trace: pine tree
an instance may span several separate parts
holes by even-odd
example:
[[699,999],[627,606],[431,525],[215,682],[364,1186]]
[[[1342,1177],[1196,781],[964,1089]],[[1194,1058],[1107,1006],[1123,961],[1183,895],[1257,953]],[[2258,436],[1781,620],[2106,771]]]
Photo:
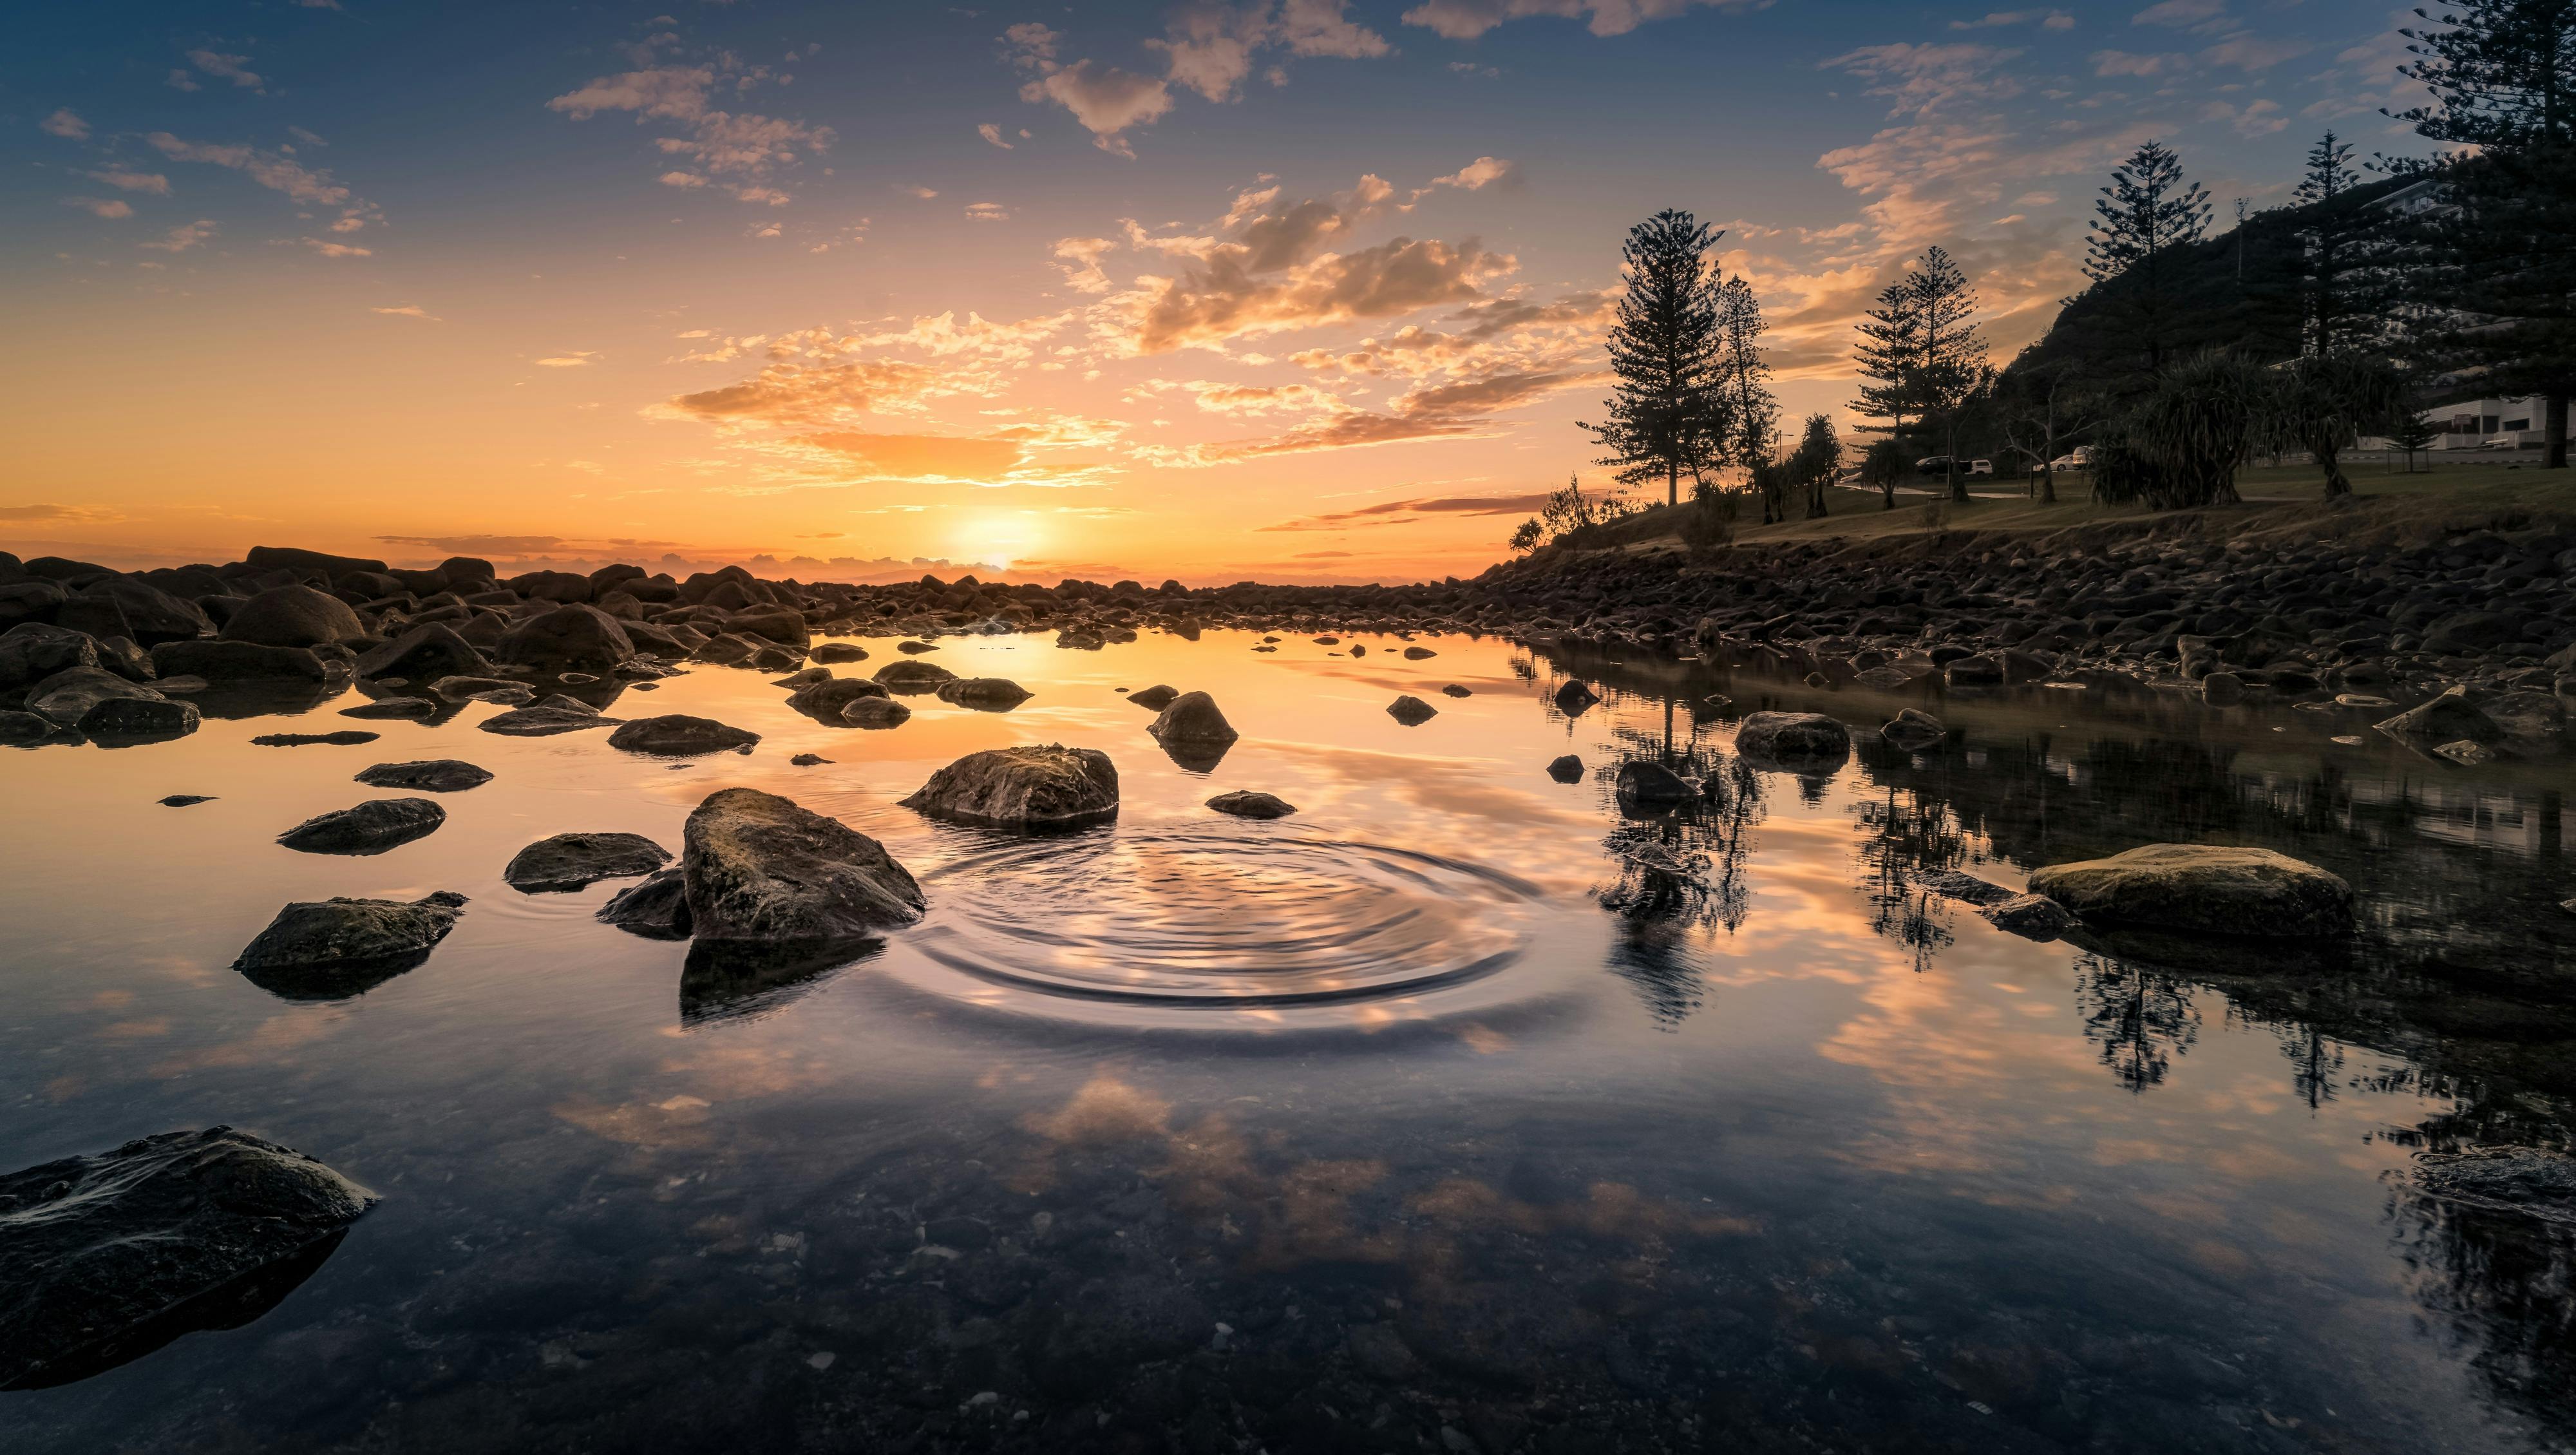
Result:
[[1913,397],[1928,426],[1939,429],[1949,461],[1947,469],[1950,500],[1964,504],[1970,499],[1956,458],[1958,427],[1967,409],[1992,384],[1993,370],[1987,365],[1987,345],[1973,317],[1978,301],[1966,278],[1944,249],[1936,246],[1926,250],[1921,265],[1908,276],[1920,341]]
[[2163,368],[2165,335],[2173,308],[2167,255],[2200,240],[2213,212],[2206,191],[2197,183],[2185,184],[2177,154],[2151,139],[2116,169],[2095,204],[2097,216],[2091,223],[2084,272],[2098,284],[2113,285],[2139,331],[2150,373]]
[[[1886,436],[1870,447],[1870,455],[1882,465],[1889,456],[1877,446],[1886,445],[1901,453],[1910,422],[1919,412],[1915,390],[1922,348],[1920,312],[1914,292],[1901,280],[1883,289],[1857,329],[1862,338],[1853,362],[1861,376],[1869,381],[1849,408],[1863,420],[1885,421],[1858,425],[1859,431]],[[1882,480],[1883,508],[1894,509],[1893,480]]]
[[1617,381],[1604,424],[1583,423],[1608,453],[1596,463],[1615,468],[1617,481],[1628,486],[1660,479],[1667,485],[1667,504],[1679,504],[1678,480],[1685,472],[1704,485],[1706,472],[1720,462],[1726,446],[1722,402],[1716,384],[1719,345],[1719,282],[1702,260],[1720,235],[1684,211],[1668,209],[1630,230],[1622,251],[1627,288],[1608,338],[1608,351]]
[[2447,373],[2475,375],[2484,392],[2526,391],[2546,398],[2547,468],[2567,466],[2568,400],[2576,385],[2576,171],[2576,0],[2462,0],[2437,29],[2403,29],[2413,59],[2400,72],[2427,88],[2433,103],[2390,114],[2429,139],[2458,147],[2423,169],[2441,185],[2440,205],[2418,215],[2410,249],[2421,302],[2429,306],[2418,336],[2427,364]]
[[1760,473],[1771,460],[1779,406],[1768,388],[1770,369],[1761,356],[1759,341],[1766,329],[1757,296],[1748,280],[1738,277],[1721,283],[1718,295],[1717,389],[1725,421],[1724,459],[1749,471],[1761,491],[1765,525],[1786,516],[1777,481]]
[[1806,417],[1799,443],[1791,455],[1790,473],[1805,490],[1805,513],[1807,518],[1822,518],[1828,514],[1827,491],[1842,469],[1843,449],[1832,416],[1821,412]]
[[2303,355],[2317,358],[2363,347],[2383,333],[2388,290],[2384,284],[2390,262],[2375,224],[2380,214],[2352,206],[2348,195],[2360,180],[2351,163],[2353,147],[2329,130],[2308,152],[2294,199],[2312,214],[2299,233],[2298,287]]

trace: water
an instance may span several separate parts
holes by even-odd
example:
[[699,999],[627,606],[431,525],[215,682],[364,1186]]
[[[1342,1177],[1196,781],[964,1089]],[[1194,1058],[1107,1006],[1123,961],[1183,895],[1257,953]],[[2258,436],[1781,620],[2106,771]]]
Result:
[[[2560,766],[2459,770],[2377,741],[2346,714],[2200,707],[2160,693],[2026,688],[1931,702],[1962,738],[1915,757],[1874,740],[1830,779],[1758,771],[1729,750],[1738,712],[1821,707],[1866,730],[1905,703],[1679,663],[1575,657],[1448,635],[1428,661],[1215,631],[1077,652],[1035,636],[948,640],[932,661],[1035,689],[1007,715],[914,698],[906,726],[868,734],[808,722],[757,674],[709,668],[615,700],[611,715],[693,711],[765,733],[756,752],[668,763],[609,750],[601,732],[519,740],[474,731],[485,706],[360,747],[252,747],[253,734],[347,726],[332,710],[217,720],[174,744],[0,756],[9,950],[0,960],[0,1168],[227,1122],[317,1155],[385,1197],[274,1309],[68,1386],[0,1396],[0,1445],[14,1451],[282,1449],[1987,1450],[2504,1451],[2569,1447],[2570,1241],[2547,1223],[2428,1202],[2406,1180],[2419,1149],[2566,1139],[2576,1066]],[[675,849],[691,806],[736,783],[784,794],[880,838],[923,879],[932,914],[851,964],[744,968],[593,922],[616,885],[528,897],[498,879],[518,847],[560,830],[633,830]],[[2106,954],[2012,938],[1908,883],[1942,866],[2016,885],[2032,866],[2178,838],[2264,843],[2344,873],[2363,896],[2365,933],[2342,955]],[[423,965],[340,1000],[280,999],[227,967],[285,900],[466,893],[463,922]],[[1125,804],[1115,826],[1041,841],[931,824],[895,804],[944,762],[1021,740],[1101,747],[1118,762]],[[301,856],[271,842],[299,820],[376,795],[349,776],[375,762],[446,755],[492,769],[433,835],[374,858]],[[1245,737],[1203,772],[1166,757],[1115,688],[1208,689]],[[1622,757],[1656,757],[1725,787],[1689,819],[1623,817],[1608,780]],[[1301,812],[1266,824],[1200,807],[1237,786],[1277,792]],[[1607,699],[1570,720],[1550,700],[1569,675]],[[1402,691],[1441,708],[1410,729],[1383,710]],[[1570,751],[1591,771],[1568,785],[1542,771]]]

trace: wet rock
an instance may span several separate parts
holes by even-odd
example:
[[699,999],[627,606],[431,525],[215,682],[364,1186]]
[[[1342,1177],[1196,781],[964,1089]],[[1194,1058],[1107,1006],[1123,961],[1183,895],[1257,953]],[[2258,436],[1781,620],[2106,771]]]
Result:
[[1569,680],[1561,686],[1553,696],[1553,700],[1559,711],[1570,717],[1579,716],[1601,700],[1586,684],[1578,680]]
[[186,807],[214,800],[215,796],[208,795],[172,794],[155,801],[161,806],[176,807]]
[[1616,795],[1623,804],[1656,807],[1667,807],[1696,801],[1700,795],[1689,782],[1662,765],[1644,761],[1630,761],[1620,764],[1616,782]]
[[1431,658],[1437,655],[1435,651],[1419,646],[1409,646],[1403,650],[1402,655],[1406,660],[1422,660]]
[[1264,820],[1280,818],[1298,812],[1295,806],[1267,792],[1252,790],[1235,790],[1207,800],[1205,806],[1216,811],[1239,817]]
[[2019,894],[1983,907],[1980,914],[1999,929],[2026,938],[2038,941],[2054,940],[2080,925],[2078,918],[2055,901],[2039,894]]
[[670,714],[624,722],[612,733],[608,741],[612,747],[646,754],[684,756],[718,752],[753,746],[761,740],[760,734],[702,717],[683,714]]
[[824,765],[832,761],[814,753],[804,752],[793,755],[789,761],[792,766],[806,767]]
[[340,710],[339,715],[364,720],[396,720],[429,718],[441,710],[441,704],[429,698],[406,696],[391,696]]
[[278,836],[278,844],[301,852],[348,855],[375,855],[428,835],[443,824],[446,811],[428,798],[369,800],[348,809],[319,815]]
[[554,694],[535,704],[502,712],[476,725],[481,731],[510,736],[543,736],[613,726],[622,720],[602,716],[597,708],[562,694]]
[[1584,776],[1584,765],[1577,755],[1567,754],[1550,761],[1546,770],[1549,777],[1560,784],[1572,784],[1581,782]]
[[1386,709],[1387,713],[1400,723],[1407,726],[1417,726],[1438,715],[1438,709],[1416,697],[1409,695],[1399,695]]
[[355,666],[356,675],[366,678],[400,677],[413,682],[437,683],[442,678],[489,676],[494,666],[483,654],[444,623],[434,622],[411,628],[399,636],[360,655]]
[[2459,741],[2435,746],[2430,751],[2435,755],[2464,766],[2474,767],[2488,765],[2500,760],[2502,755],[2486,746],[2473,740],[2464,739]]
[[1944,684],[1953,687],[1976,687],[2000,685],[2004,682],[2005,670],[2001,660],[1993,656],[1976,655],[1952,661],[1943,669]]
[[90,738],[110,743],[123,742],[164,741],[196,732],[201,723],[199,709],[191,704],[157,697],[149,699],[115,698],[98,702],[82,715],[75,726]]
[[1851,746],[1848,732],[1838,720],[1817,713],[1755,712],[1742,718],[1737,739],[1738,753],[1762,766],[1782,766],[1805,772],[1839,766],[1848,756]]
[[590,604],[569,604],[518,623],[504,632],[492,653],[495,660],[547,672],[579,671],[608,672],[634,656],[636,648],[618,621]]
[[938,770],[925,786],[900,802],[926,816],[975,825],[1024,831],[1067,829],[1099,823],[1115,817],[1119,804],[1117,771],[1107,755],[1097,750],[1068,748],[1060,745],[1024,745],[970,754]]
[[442,890],[411,902],[338,897],[325,901],[288,903],[239,956],[233,966],[244,974],[363,970],[395,961],[412,966],[452,930],[466,898]]
[[1104,649],[1105,641],[1098,634],[1081,630],[1067,630],[1060,633],[1053,644],[1058,648],[1064,649],[1098,651]]
[[368,633],[355,611],[338,597],[302,584],[271,588],[254,595],[233,612],[216,634],[219,640],[247,642],[270,646],[308,648],[321,645],[356,641]]
[[459,760],[441,759],[376,764],[354,775],[355,781],[374,787],[445,793],[466,790],[491,781],[493,774],[476,765]]
[[279,733],[256,736],[250,740],[253,745],[283,747],[315,745],[352,746],[377,741],[381,735],[373,731],[350,730],[338,730],[319,734],[297,733]]
[[167,701],[162,693],[96,667],[75,667],[47,677],[29,689],[26,702],[27,709],[59,727],[74,727],[97,706],[113,700]]
[[944,702],[984,711],[1007,711],[1034,695],[1014,681],[1001,678],[962,678],[942,684],[936,694]]
[[450,702],[479,701],[508,705],[533,701],[535,694],[530,684],[509,678],[474,675],[458,675],[437,678],[431,681],[428,690],[433,694]]
[[2430,1152],[2417,1156],[2416,1184],[2425,1194],[2440,1200],[2498,1212],[2519,1213],[2554,1223],[2576,1224],[2576,1158],[2563,1151],[2524,1146],[2487,1146],[2446,1153]]
[[834,674],[828,668],[818,666],[802,669],[781,678],[773,679],[770,685],[787,689],[793,693],[823,682],[834,680]]
[[2531,690],[2519,690],[2501,694],[2485,703],[2481,709],[2513,742],[2534,745],[2554,745],[2564,737],[2567,724],[2566,704],[2553,693]]
[[849,702],[841,711],[840,722],[855,728],[874,730],[891,729],[907,721],[912,714],[908,706],[882,696],[858,698]]
[[0,744],[26,744],[40,742],[53,737],[62,730],[46,719],[33,713],[18,711],[0,711]]
[[688,938],[691,931],[685,872],[676,866],[651,873],[639,883],[617,892],[594,916],[602,922],[647,938],[675,940]]
[[935,644],[916,640],[905,640],[897,643],[896,650],[909,655],[931,652],[939,649]]
[[[60,1159],[0,1176],[0,1390],[55,1386],[115,1367],[199,1328],[234,1327],[272,1305],[320,1263],[343,1231],[377,1202],[377,1196],[304,1154],[222,1126],[143,1137],[101,1155]],[[310,1264],[280,1285],[259,1275],[300,1261]]]
[[98,642],[86,633],[37,622],[19,622],[0,637],[0,692],[13,692],[72,668],[102,668]]
[[1946,726],[1935,716],[1917,709],[1907,708],[1881,727],[1881,736],[1892,745],[1909,752],[1923,751],[1943,741],[1947,734]]
[[2146,846],[2107,858],[2045,867],[2030,875],[2030,891],[2052,898],[2085,920],[2193,932],[2258,937],[2340,936],[2350,931],[2354,899],[2349,884],[2329,872],[2270,850],[2229,846],[2164,844]]
[[838,725],[844,722],[846,710],[854,703],[867,699],[886,700],[888,690],[877,682],[856,678],[833,678],[798,689],[786,701],[791,709],[821,722]]
[[570,892],[603,880],[651,874],[670,862],[670,852],[642,835],[620,832],[568,832],[548,837],[526,846],[504,867],[504,881],[524,893]]
[[1445,685],[1441,690],[1444,695],[1454,698],[1465,698],[1473,695],[1472,690],[1454,683]]
[[1420,1362],[1391,1323],[1373,1322],[1355,1325],[1347,1332],[1345,1344],[1354,1366],[1370,1378],[1390,1383],[1408,1380],[1420,1371]]
[[2375,724],[2377,730],[2390,736],[2419,743],[2445,743],[2462,740],[2490,746],[2505,740],[2505,729],[2468,700],[2467,688],[2455,686],[2421,705]]
[[1134,705],[1158,712],[1170,706],[1180,695],[1176,688],[1164,684],[1158,684],[1128,695],[1127,701]]
[[1180,695],[1162,709],[1148,730],[1158,741],[1167,745],[1176,744],[1214,745],[1231,744],[1239,737],[1210,695],[1201,690]]
[[923,693],[934,691],[942,684],[957,680],[956,674],[933,663],[912,659],[889,662],[874,674],[874,681],[890,692]]
[[810,659],[818,663],[830,664],[851,663],[867,660],[869,653],[863,648],[853,643],[833,641],[815,645],[808,654]]
[[2203,701],[2212,706],[2231,705],[2243,701],[2247,690],[2244,680],[2233,672],[2211,671],[2201,679],[2200,688]]
[[194,640],[167,642],[153,648],[155,671],[162,677],[195,676],[213,683],[262,682],[328,682],[349,672],[347,665],[326,661],[310,649],[233,641]]
[[1999,905],[2016,897],[2016,892],[1960,871],[1944,870],[1922,875],[1918,883],[1929,892],[1984,908]]
[[702,940],[815,941],[857,938],[920,919],[925,900],[912,876],[875,840],[779,797],[743,787],[713,793],[690,816],[684,834],[683,865],[693,935]]
[[1891,665],[1881,665],[1859,671],[1853,679],[1856,684],[1881,691],[1893,691],[1910,686],[1914,679],[1902,669]]

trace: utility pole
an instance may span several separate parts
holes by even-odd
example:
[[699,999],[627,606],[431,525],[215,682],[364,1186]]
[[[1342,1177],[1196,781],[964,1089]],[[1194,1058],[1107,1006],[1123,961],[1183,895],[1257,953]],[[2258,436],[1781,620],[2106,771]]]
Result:
[[2248,198],[2240,196],[2233,201],[2237,225],[2236,232],[2237,241],[2236,254],[2236,279],[2241,292],[2244,279],[2245,227],[2248,210]]

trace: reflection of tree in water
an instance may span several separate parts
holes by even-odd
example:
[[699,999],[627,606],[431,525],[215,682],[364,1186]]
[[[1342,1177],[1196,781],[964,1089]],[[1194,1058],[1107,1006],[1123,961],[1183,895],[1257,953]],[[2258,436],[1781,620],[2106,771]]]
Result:
[[2468,1359],[2504,1401],[2563,1437],[2576,1414],[2576,1229],[2521,1213],[2440,1201],[2406,1186],[2391,1201],[2398,1249],[2409,1270],[2412,1295],[2437,1319],[2446,1323],[2454,1341],[2475,1351]]
[[2314,1111],[2337,1096],[2336,1078],[2344,1066],[2344,1050],[2340,1045],[2328,1039],[2313,1025],[2285,1029],[2280,1035],[2282,1055],[2291,1062],[2294,1092]]
[[2163,1081],[2172,1058],[2185,1054],[2197,1038],[2201,1018],[2184,977],[2140,964],[2088,954],[2077,957],[2076,1005],[2084,1020],[2086,1037],[2099,1043],[2101,1061],[2127,1090],[2137,1094]]
[[1909,949],[1917,972],[1927,969],[1934,954],[1954,942],[1936,897],[1912,886],[1915,876],[1955,868],[1969,856],[1968,836],[1949,805],[1890,786],[1883,799],[1860,802],[1853,811],[1866,836],[1859,851],[1860,881],[1872,910],[1871,929]]
[[1745,867],[1755,842],[1751,832],[1765,814],[1761,776],[1738,759],[1717,764],[1713,750],[1704,762],[1695,746],[1671,766],[1687,776],[1694,767],[1704,772],[1702,801],[1669,812],[1623,819],[1603,841],[1618,866],[1618,879],[1596,893],[1600,903],[1624,921],[1609,966],[1630,983],[1658,1022],[1670,1028],[1700,1007],[1704,980],[1689,951],[1694,934],[1714,925],[1733,935],[1750,911]]

